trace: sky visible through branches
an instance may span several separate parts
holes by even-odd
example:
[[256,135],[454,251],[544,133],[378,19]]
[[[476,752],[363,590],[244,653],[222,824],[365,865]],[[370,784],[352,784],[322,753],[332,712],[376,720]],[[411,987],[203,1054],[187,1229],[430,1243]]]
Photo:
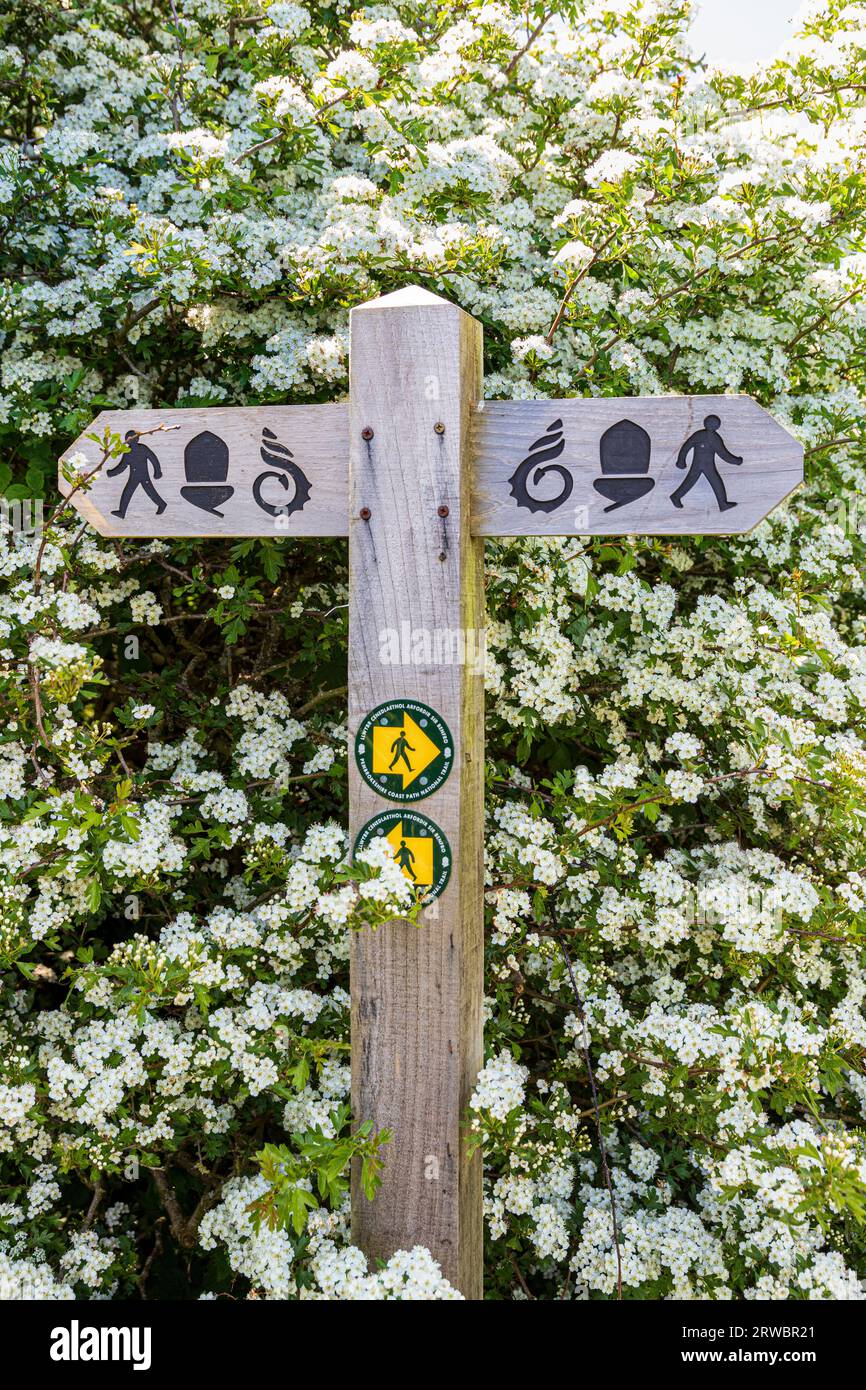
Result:
[[753,0],[700,0],[692,27],[692,40],[695,51],[704,54],[708,62],[727,67],[749,64],[756,60],[773,56],[792,34],[792,21],[801,9],[800,0],[762,0],[756,5]]

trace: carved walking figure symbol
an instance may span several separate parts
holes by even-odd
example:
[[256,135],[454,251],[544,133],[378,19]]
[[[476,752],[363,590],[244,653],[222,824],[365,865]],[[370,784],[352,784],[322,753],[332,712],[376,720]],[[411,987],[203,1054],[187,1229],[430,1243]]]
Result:
[[[509,479],[510,493],[516,500],[518,507],[524,507],[533,512],[551,512],[563,504],[572,493],[574,482],[571,472],[564,465],[548,463],[543,467],[538,466],[562,455],[564,447],[562,420],[558,419],[551,423],[546,434],[532,444],[528,455],[518,466]],[[551,499],[541,499],[531,496],[528,489],[530,481],[537,487],[545,475],[552,472],[559,475],[562,483],[559,493]]]
[[[311,494],[311,484],[302,470],[293,460],[292,452],[284,445],[277,441],[277,436],[267,428],[263,428],[262,437],[261,457],[265,462],[276,466],[281,472],[266,471],[257,476],[253,484],[253,495],[258,507],[273,517],[286,516],[303,509]],[[294,495],[290,501],[274,505],[263,499],[261,491],[262,485],[267,479],[275,479],[285,491],[289,489],[289,476],[294,484]]]
[[711,414],[704,418],[704,428],[693,433],[680,448],[676,467],[686,469],[688,453],[692,451],[692,460],[687,476],[671,496],[674,507],[681,508],[683,504],[682,500],[703,475],[712,489],[721,512],[734,508],[738,503],[728,500],[723,480],[720,476],[715,461],[717,457],[725,462],[735,465],[741,465],[744,458],[731,454],[718,432],[721,422],[718,416]]
[[414,854],[408,847],[405,840],[401,840],[401,845],[394,858],[397,863],[409,877],[416,881],[416,875],[412,867],[415,858]]
[[415,750],[409,743],[405,733],[401,730],[400,734],[391,745],[390,751],[395,754],[389,766],[389,772],[394,769],[401,757],[410,773],[413,769],[406,755],[407,751],[414,752]]
[[106,470],[106,476],[113,477],[128,469],[129,475],[123,489],[118,507],[111,513],[123,520],[136,491],[139,487],[156,505],[158,517],[168,506],[155,489],[149,471],[153,467],[153,480],[159,480],[162,476],[161,466],[157,457],[150,448],[141,442],[138,431],[128,430],[124,437],[128,447],[127,451],[114,467]]

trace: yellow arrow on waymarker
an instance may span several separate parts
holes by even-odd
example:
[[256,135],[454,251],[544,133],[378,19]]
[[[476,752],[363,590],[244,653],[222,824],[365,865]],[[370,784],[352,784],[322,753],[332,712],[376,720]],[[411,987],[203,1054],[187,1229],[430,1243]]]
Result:
[[404,712],[402,726],[374,726],[372,768],[374,774],[401,774],[404,790],[442,753],[442,749],[437,746],[408,714]]
[[394,851],[394,856],[401,865],[405,876],[412,882],[420,886],[427,887],[432,885],[434,876],[433,837],[411,837],[403,835],[403,824],[400,820],[385,838]]

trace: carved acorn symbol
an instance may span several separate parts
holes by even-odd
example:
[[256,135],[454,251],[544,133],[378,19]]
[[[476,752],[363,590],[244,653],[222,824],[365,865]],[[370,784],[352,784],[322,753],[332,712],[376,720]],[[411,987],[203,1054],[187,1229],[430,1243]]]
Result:
[[654,486],[654,480],[648,477],[651,455],[651,439],[645,429],[628,419],[623,419],[611,426],[602,434],[599,445],[600,461],[603,477],[593,481],[593,488],[610,501],[610,505],[604,508],[605,513],[612,512],[646,495]]
[[181,494],[187,502],[220,518],[225,515],[217,509],[232,497],[234,488],[226,483],[229,467],[229,450],[224,440],[210,431],[201,432],[188,442],[184,451],[184,468],[187,485],[180,488]]

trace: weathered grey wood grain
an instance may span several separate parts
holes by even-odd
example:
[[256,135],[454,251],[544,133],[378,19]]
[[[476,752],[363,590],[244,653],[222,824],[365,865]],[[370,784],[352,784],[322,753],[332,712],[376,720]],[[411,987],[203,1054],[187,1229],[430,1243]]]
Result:
[[[423,912],[421,928],[397,920],[352,942],[352,1055],[354,1116],[393,1129],[382,1189],[370,1204],[354,1181],[353,1236],[373,1261],[418,1243],[430,1247],[446,1274],[468,1298],[481,1297],[482,1215],[480,1154],[468,1158],[465,1127],[468,1101],[482,1058],[483,919],[483,700],[481,663],[388,664],[388,631],[400,633],[403,623],[420,634],[454,633],[457,643],[439,642],[439,650],[467,654],[483,628],[482,543],[470,539],[468,446],[471,410],[480,392],[481,326],[455,306],[417,288],[387,296],[354,310],[351,319],[349,717],[351,742],[361,719],[377,704],[394,697],[414,697],[433,707],[451,727],[457,763],[447,782],[418,807],[445,832],[453,853],[452,878],[439,899]],[[366,821],[389,805],[361,779],[353,762],[350,773],[350,818],[353,837]]]
[[[479,536],[589,534],[737,534],[749,531],[803,481],[803,447],[757,403],[745,396],[662,397],[483,402],[474,417],[473,439],[472,533]],[[645,495],[606,512],[612,501],[594,486],[603,479],[599,444],[606,431],[626,419],[647,433],[652,444],[646,476],[654,485]],[[731,454],[743,457],[739,466],[718,458],[715,466],[733,508],[721,512],[707,477],[701,476],[676,509],[670,497],[689,475],[692,455],[684,469],[676,467],[680,447],[697,431],[702,431],[705,417],[714,415],[721,421],[716,433]],[[536,480],[537,469],[527,464],[523,483],[535,501],[553,501],[572,484],[568,497],[552,511],[535,510],[519,505],[511,490],[520,463],[532,458],[532,443],[550,435],[550,425],[560,420],[562,449],[556,458],[540,460],[549,472]]]
[[[103,412],[63,454],[63,460],[82,452],[89,472],[103,459],[103,449],[86,435],[143,431],[139,443],[160,461],[161,477],[156,479],[152,459],[142,458],[138,467],[166,508],[161,512],[143,484],[135,488],[123,518],[115,515],[130,477],[129,456],[105,463],[87,490],[74,492],[73,505],[103,536],[346,536],[347,530],[348,468],[348,407],[347,403],[309,405],[116,411]],[[206,433],[223,442],[224,450],[205,446],[187,453],[189,446]],[[222,453],[228,465],[225,477],[202,481],[201,464],[212,475]],[[299,496],[290,464],[299,470],[310,486],[308,499]],[[62,494],[69,495],[71,485],[63,479],[61,460],[59,483]],[[304,505],[286,513],[296,499]],[[122,471],[111,474],[118,462]],[[229,487],[232,495],[220,500]]]

